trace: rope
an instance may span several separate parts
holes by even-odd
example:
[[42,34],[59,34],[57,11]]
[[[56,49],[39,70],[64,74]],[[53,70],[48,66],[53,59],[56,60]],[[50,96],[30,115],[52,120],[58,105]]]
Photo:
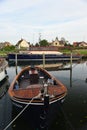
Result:
[[31,103],[34,99],[40,97],[41,94],[36,95],[38,96],[33,97],[30,101],[23,109],[11,122],[2,130],[7,130],[8,129],[10,125],[12,125],[13,122],[20,116]]

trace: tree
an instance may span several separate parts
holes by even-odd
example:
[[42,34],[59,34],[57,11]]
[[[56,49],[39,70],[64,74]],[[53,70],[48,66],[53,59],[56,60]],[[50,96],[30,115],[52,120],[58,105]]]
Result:
[[34,45],[37,47],[40,45],[37,43]]
[[39,44],[41,46],[48,46],[49,44],[47,40],[44,39],[40,41]]
[[65,38],[63,37],[62,36],[61,40],[65,46],[66,43],[67,45]]
[[13,45],[9,46],[5,46],[3,49],[6,51],[11,51],[15,50],[15,46]]

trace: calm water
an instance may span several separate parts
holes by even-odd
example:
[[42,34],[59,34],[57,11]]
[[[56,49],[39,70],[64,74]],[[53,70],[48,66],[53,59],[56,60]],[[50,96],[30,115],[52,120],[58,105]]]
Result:
[[[87,84],[85,81],[85,80],[87,77],[87,65],[86,61],[79,64],[75,64],[74,62],[73,67],[72,76],[72,80],[71,82],[70,75],[70,71],[48,71],[57,78],[67,87],[68,91],[68,93],[64,102],[62,106],[57,106],[60,107],[60,113],[58,112],[55,117],[53,122],[52,123],[51,128],[48,130],[87,130]],[[6,91],[7,90],[6,85],[7,84],[11,83],[13,79],[16,74],[16,70],[14,66],[11,66],[7,68],[8,77],[9,77],[7,81],[5,83],[3,91],[5,91],[5,94],[5,95],[0,98],[0,130],[4,130],[5,127],[10,123],[14,116],[13,113],[12,105],[7,92]],[[24,121],[24,119],[19,118],[6,130],[31,130],[29,122]],[[18,66],[18,71],[20,71],[22,66]],[[37,130],[39,129],[34,129]],[[56,109],[58,109],[57,107]]]

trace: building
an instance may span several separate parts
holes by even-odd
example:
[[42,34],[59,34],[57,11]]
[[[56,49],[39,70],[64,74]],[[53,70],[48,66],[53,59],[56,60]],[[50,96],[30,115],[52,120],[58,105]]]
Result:
[[4,42],[4,46],[11,46],[11,43],[9,42]]
[[79,47],[87,47],[87,43],[83,41],[83,43],[82,41],[79,45]]
[[11,46],[11,43],[9,42],[0,42],[0,49],[5,48],[3,47]]
[[57,36],[55,39],[55,40],[50,43],[50,46],[55,46],[59,47],[64,46],[64,42],[63,41],[59,41]]
[[87,47],[87,43],[83,41],[81,42],[73,42],[73,46],[76,47]]
[[22,39],[18,41],[16,45],[17,48],[20,49],[29,49],[30,43],[23,39]]

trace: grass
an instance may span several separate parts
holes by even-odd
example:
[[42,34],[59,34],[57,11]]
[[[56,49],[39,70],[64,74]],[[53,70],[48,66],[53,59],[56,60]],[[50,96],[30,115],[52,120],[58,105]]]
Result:
[[6,52],[0,51],[0,56],[4,56],[7,55]]
[[[72,50],[73,55],[74,54],[85,55],[87,55],[87,49],[74,49],[76,50]],[[66,49],[68,50],[65,49],[65,50],[60,51],[65,54],[70,54],[71,52],[70,50]]]
[[[73,55],[74,54],[87,55],[87,49],[74,49],[76,50],[72,50]],[[2,56],[6,56],[8,52],[9,53],[17,51],[15,50],[16,51],[9,50],[11,51],[7,51],[3,50],[4,51],[0,50],[0,55]],[[72,52],[68,49],[64,49],[62,50],[58,50],[61,52],[65,54],[70,54]]]
[[87,55],[87,49],[77,49],[79,50],[75,50],[78,54],[85,55]]

